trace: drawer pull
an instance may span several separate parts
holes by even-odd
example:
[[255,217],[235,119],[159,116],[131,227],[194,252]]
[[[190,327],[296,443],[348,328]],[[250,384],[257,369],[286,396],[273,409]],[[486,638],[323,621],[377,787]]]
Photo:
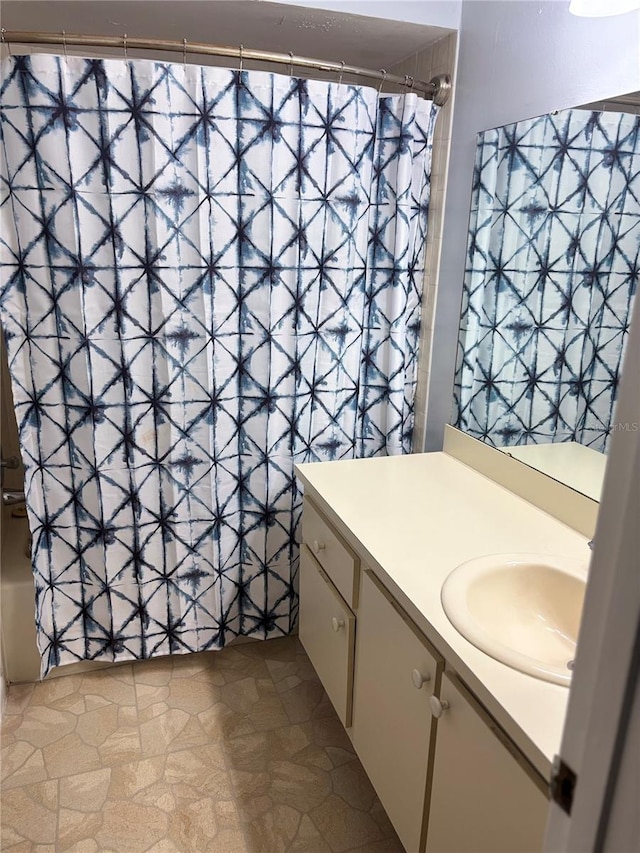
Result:
[[414,686],[417,689],[421,689],[424,683],[429,682],[431,677],[428,672],[425,676],[417,669],[413,669],[411,674],[411,678]]
[[434,718],[438,719],[442,716],[443,712],[449,708],[449,702],[446,700],[441,700],[433,695],[429,698],[429,702],[432,714]]
[[345,625],[345,621],[343,618],[339,618],[334,616],[331,620],[332,627],[335,632],[337,632],[342,629]]
[[320,542],[317,541],[319,540],[313,540],[312,547],[314,554],[318,555],[319,553],[325,549],[325,544]]

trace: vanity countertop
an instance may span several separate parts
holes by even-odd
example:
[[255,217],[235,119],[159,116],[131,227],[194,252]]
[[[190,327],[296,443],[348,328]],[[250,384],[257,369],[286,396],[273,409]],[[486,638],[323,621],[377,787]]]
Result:
[[590,554],[586,537],[447,454],[441,452],[379,458],[303,464],[296,468],[307,495],[314,501],[382,582],[541,774],[548,780],[554,755],[559,751],[569,689],[518,672],[486,655],[461,636],[445,616],[440,597],[442,584],[451,571],[462,563],[479,556],[517,552],[563,555],[584,561],[586,575]]

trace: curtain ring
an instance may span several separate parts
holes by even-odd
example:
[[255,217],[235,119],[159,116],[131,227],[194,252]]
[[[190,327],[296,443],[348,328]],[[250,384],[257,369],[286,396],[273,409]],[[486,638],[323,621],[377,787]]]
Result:
[[243,44],[240,44],[239,49],[239,72],[242,73],[243,71],[243,51],[244,47]]
[[342,60],[341,63],[341,67],[338,79],[338,86],[342,85],[343,74],[345,65],[346,64],[344,60]]
[[66,33],[63,29],[61,32],[62,35],[63,49],[65,61],[67,61],[68,57],[67,49],[66,34]]
[[128,58],[127,47],[127,39],[128,37],[126,33],[123,36],[123,45],[124,59],[126,62]]
[[383,76],[379,86],[378,93],[381,94],[387,74],[388,73],[386,69],[381,69],[381,72]]
[[8,53],[11,58],[12,54],[11,47],[11,43],[6,40],[5,36],[6,32],[6,28],[2,27],[0,30],[0,40],[2,45],[6,45]]
[[183,37],[183,64],[186,68],[187,60],[187,39]]
[[408,88],[411,89],[413,89],[414,83],[414,78],[413,76],[409,76]]
[[293,76],[293,56],[294,56],[292,51],[290,51],[289,54],[290,59],[289,68],[289,73],[291,79]]
[[409,75],[405,74],[403,83],[401,85],[402,90],[402,94],[406,94],[407,92],[408,83],[409,79]]

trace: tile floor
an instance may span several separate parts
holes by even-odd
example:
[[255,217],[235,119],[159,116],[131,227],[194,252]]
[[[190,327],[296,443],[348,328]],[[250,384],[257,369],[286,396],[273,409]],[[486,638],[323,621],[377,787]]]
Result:
[[45,682],[11,687],[2,732],[2,851],[24,853],[153,851],[157,853],[289,853],[332,853],[355,851],[370,853],[401,853],[402,848],[298,639],[290,638],[237,645],[218,652],[158,659],[55,678]]

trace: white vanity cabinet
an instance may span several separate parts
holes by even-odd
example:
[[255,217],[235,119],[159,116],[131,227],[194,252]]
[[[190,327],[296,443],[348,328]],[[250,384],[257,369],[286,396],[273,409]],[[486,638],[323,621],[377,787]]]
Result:
[[343,725],[348,728],[351,724],[353,685],[353,667],[355,628],[355,617],[337,592],[330,579],[311,554],[307,546],[303,545],[301,550],[299,584],[300,597],[299,618],[299,637]]
[[548,806],[548,801],[532,771],[524,763],[497,726],[461,683],[445,672],[438,701],[434,701],[434,712],[439,715],[435,749],[426,853],[541,853]]
[[359,556],[311,501],[306,498],[302,522],[303,542],[301,551],[299,636],[407,853],[532,853],[542,849],[548,803],[543,782],[456,675],[449,672],[445,659],[395,600],[376,572],[361,564]]
[[303,537],[300,560],[299,591],[300,596],[299,615],[299,637],[341,721],[347,729],[351,726],[355,632],[355,617],[352,609],[356,602],[358,586],[359,562],[356,556],[311,503],[305,499],[302,525]]
[[422,849],[423,823],[431,746],[435,728],[429,705],[430,696],[438,689],[443,661],[392,599],[373,573],[366,569],[362,572],[358,618],[354,695],[354,711],[351,736],[356,751],[405,849],[412,852]]

